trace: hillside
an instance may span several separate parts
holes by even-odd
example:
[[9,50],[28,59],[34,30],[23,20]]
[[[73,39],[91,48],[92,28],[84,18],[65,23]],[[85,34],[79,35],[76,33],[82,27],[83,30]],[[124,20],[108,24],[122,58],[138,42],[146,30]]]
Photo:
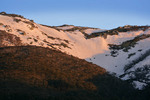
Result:
[[[115,77],[106,73],[106,70],[98,66],[85,61],[63,53],[59,51],[54,50],[46,48],[39,47],[33,46],[15,46],[11,47],[4,47],[0,48],[0,99],[3,100],[60,100],[71,100],[69,99],[76,100],[82,99],[93,100],[97,100],[101,97],[101,100],[133,100],[133,98],[138,98],[135,100],[141,100],[142,96],[139,98],[137,94],[139,92],[134,89],[130,84]],[[147,98],[147,96],[143,98]]]
[[[87,27],[76,26],[72,25],[52,26],[38,24],[31,20],[27,19],[20,15],[12,14],[8,14],[3,11],[0,15],[0,47],[11,46],[29,46],[27,45],[46,47],[56,50],[58,50],[65,53],[93,63],[104,68],[111,73],[115,73],[117,77],[123,80],[127,80],[137,88],[142,90],[144,86],[150,84],[150,74],[149,69],[150,69],[149,65],[150,65],[149,61],[150,55],[149,56],[150,47],[149,43],[150,39],[150,26],[134,26],[128,25],[116,28],[109,30]],[[144,73],[143,77],[139,77],[139,73]],[[148,70],[145,72],[145,67],[146,65]]]

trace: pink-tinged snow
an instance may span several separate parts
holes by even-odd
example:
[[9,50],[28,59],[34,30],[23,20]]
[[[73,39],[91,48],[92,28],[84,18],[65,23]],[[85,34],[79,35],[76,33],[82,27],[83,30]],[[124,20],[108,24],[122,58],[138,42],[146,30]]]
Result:
[[111,44],[113,43],[114,44],[120,44],[125,41],[129,40],[134,39],[134,37],[139,35],[146,34],[150,34],[150,30],[145,31],[139,30],[139,31],[125,32],[121,32],[117,35],[113,35],[113,36],[108,35],[106,40]]
[[106,50],[108,49],[107,44],[104,38],[100,37],[99,37],[92,39],[87,40],[85,39],[83,34],[78,30],[77,30],[73,32],[66,32],[60,31],[60,32],[54,29],[49,28],[42,26],[38,25],[40,31],[42,31],[46,33],[51,36],[56,37],[70,41],[70,43],[68,44],[71,49],[67,48],[63,48],[62,51],[77,57],[85,59],[84,58],[92,57],[90,56],[95,55],[101,53],[103,53],[105,49]]
[[[51,43],[56,44],[60,44],[65,42],[62,40],[68,40],[69,42],[69,44],[66,44],[71,48],[63,48],[63,46],[60,50],[67,53],[78,57],[81,58],[85,59],[97,54],[102,53],[106,50],[108,49],[107,44],[107,43],[104,38],[99,37],[92,39],[90,39],[86,40],[81,32],[77,30],[73,32],[70,32],[58,31],[53,28],[46,27],[38,24],[33,24],[38,28],[34,28],[32,31],[29,27],[29,25],[21,21],[17,23],[17,22],[14,21],[12,17],[2,16],[0,16],[0,22],[4,24],[5,25],[9,25],[12,30],[12,32],[9,32],[19,37],[24,42],[22,43],[33,45],[48,47],[47,45],[48,44],[42,41],[45,40]],[[49,38],[45,35],[43,35],[43,32],[49,36],[56,38],[60,38],[61,40],[54,39],[54,40]],[[22,35],[16,30],[19,29],[25,32],[26,34],[27,35]],[[3,28],[1,25],[0,28],[2,30],[6,30],[6,28]],[[20,19],[23,20],[28,21],[30,20],[24,19]],[[36,42],[33,40],[35,39],[39,40]],[[32,43],[32,44],[29,43],[33,42]]]
[[74,26],[73,25],[70,25],[66,26],[56,27],[59,29],[66,30],[74,28]]
[[108,50],[108,47],[106,41],[105,42],[104,38],[98,37],[93,39],[87,40],[86,40],[81,32],[76,32],[76,34],[72,34],[68,33],[69,38],[71,39],[74,44],[74,46],[72,46],[72,49],[70,49],[69,53],[80,58],[84,58],[82,59],[88,58],[92,56],[97,54],[102,53],[106,50]]
[[92,33],[106,31],[103,29],[87,29],[85,30],[84,31],[84,32],[90,35]]
[[[115,72],[118,76],[123,74],[124,73],[124,69],[123,71],[125,65],[131,62],[135,59],[141,56],[141,54],[145,53],[147,49],[148,51],[150,48],[150,43],[149,45],[150,39],[149,37],[148,39],[142,40],[137,43],[135,47],[131,49],[127,52],[125,52],[121,50],[118,51],[118,53],[117,57],[115,57],[111,56],[110,51],[111,50],[108,50],[101,54],[95,55],[90,58],[85,59],[90,62],[94,62],[93,63],[103,67],[108,71],[113,72]],[[136,53],[136,54],[129,58],[128,57],[129,53],[130,54],[132,53]],[[141,50],[142,48],[142,51],[140,52],[137,50]]]
[[[60,43],[60,41],[56,40],[49,39],[48,37],[42,34],[42,31],[40,27],[42,27],[42,26],[35,23],[33,24],[38,28],[34,28],[32,31],[30,28],[31,26],[30,25],[23,22],[21,22],[24,21],[30,21],[26,19],[22,19],[21,17],[21,20],[23,20],[19,22],[18,23],[14,21],[13,17],[4,16],[0,15],[0,23],[3,23],[5,25],[9,25],[10,27],[11,30],[12,28],[12,32],[8,32],[15,35],[19,37],[20,37],[20,39],[24,42],[22,43],[29,44],[32,42],[32,45],[43,46],[47,47],[47,44],[42,41],[45,40],[51,43]],[[54,35],[54,37],[58,37],[59,36],[58,34],[61,33],[56,30],[51,28],[44,27],[43,29],[48,29],[43,31],[46,31],[48,35],[52,36]],[[25,35],[21,35],[20,32],[17,31],[17,29],[19,29],[25,32],[26,33]],[[6,30],[7,32],[7,29],[2,26],[0,26],[1,31],[2,30]],[[39,40],[36,42],[33,40],[35,39]],[[19,18],[17,17],[16,17],[17,19]],[[54,34],[55,32],[56,34]],[[63,38],[62,36],[61,38]]]

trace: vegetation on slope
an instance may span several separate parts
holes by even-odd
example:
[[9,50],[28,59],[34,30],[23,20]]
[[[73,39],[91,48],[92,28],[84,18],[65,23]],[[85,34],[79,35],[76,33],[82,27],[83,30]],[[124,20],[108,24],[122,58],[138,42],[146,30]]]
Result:
[[[133,60],[129,63],[124,66],[124,71],[125,73],[121,75],[120,74],[120,78],[122,78],[126,76],[127,75],[131,78],[127,80],[130,82],[137,81],[147,84],[150,84],[150,77],[149,73],[150,69],[150,65],[146,65],[140,66],[137,68],[135,66],[137,64],[140,62],[145,60],[149,55],[150,57],[150,49],[148,50],[139,57]],[[130,70],[134,67],[135,67],[134,69],[135,71]]]
[[25,18],[23,16],[15,14],[8,14],[5,12],[0,12],[0,15],[3,15],[11,17],[16,17]]
[[18,46],[22,45],[20,38],[12,34],[10,34],[5,31],[0,30],[0,47],[9,46]]
[[129,64],[125,65],[124,70],[126,72],[134,66],[145,59],[146,59],[146,57],[150,56],[150,49],[148,50],[143,54],[139,57],[135,59],[131,62]]
[[86,37],[87,39],[94,38],[100,36],[106,38],[107,38],[107,35],[118,35],[118,32],[122,32],[135,31],[141,30],[145,31],[146,29],[150,28],[150,26],[133,26],[127,25],[123,27],[119,27],[114,29],[108,30],[101,32],[96,32],[92,33]]
[[[87,29],[98,29],[98,28],[84,27],[79,26],[69,25],[65,24],[60,26],[52,26],[44,25],[40,24],[43,26],[46,26],[47,27],[56,29],[58,31],[62,31],[67,32],[65,31],[70,32],[72,32],[77,31],[77,30],[81,32],[85,37],[85,38],[89,35],[84,31]],[[57,27],[68,27],[66,26],[70,27],[68,26],[73,26],[73,28],[67,29],[63,30],[65,29],[61,29]]]
[[140,35],[136,37],[135,38],[124,42],[118,45],[114,44],[109,44],[111,50],[118,50],[123,49],[124,52],[128,52],[128,50],[132,48],[133,46],[134,48],[138,41],[139,41],[150,37],[150,34],[143,34],[141,35]]
[[92,100],[99,100],[97,99],[106,100],[132,100],[135,98],[136,92],[131,85],[117,78],[106,73],[105,69],[98,66],[85,61],[63,53],[53,50],[46,48],[31,46],[21,46],[19,47],[6,47],[0,48],[0,99],[3,100],[60,100],[79,100],[83,99]]

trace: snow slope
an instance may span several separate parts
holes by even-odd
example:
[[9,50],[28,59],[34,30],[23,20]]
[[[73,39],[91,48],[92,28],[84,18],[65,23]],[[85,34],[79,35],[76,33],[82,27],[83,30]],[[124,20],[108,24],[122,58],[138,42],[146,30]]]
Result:
[[[126,72],[125,69],[125,65],[129,64],[129,63],[133,62],[133,60],[137,59],[148,50],[150,49],[150,39],[149,37],[136,41],[136,43],[125,52],[123,49],[114,50],[110,49],[110,48],[109,44],[118,45],[120,45],[125,42],[130,40],[134,40],[134,38],[143,35],[149,35],[150,33],[150,28],[146,29],[147,30],[139,29],[133,31],[121,32],[117,32],[118,34],[111,35],[107,35],[107,38],[101,37],[103,36],[98,36],[93,38],[87,39],[86,36],[96,32],[101,32],[105,31],[105,30],[94,28],[83,27],[79,27],[71,25],[56,26],[54,27],[46,26],[34,23],[32,20],[29,20],[21,17],[15,16],[9,16],[6,14],[0,14],[0,29],[16,36],[19,37],[22,42],[23,45],[34,45],[38,46],[47,47],[60,50],[67,53],[68,54],[81,58],[98,65],[104,68],[108,71],[114,73],[119,77],[122,76],[121,79],[127,80],[131,78],[130,77],[129,73],[134,71],[138,68],[143,66],[144,65],[150,65],[150,64],[149,60],[150,56],[148,56],[141,61],[136,63],[132,68],[129,68]],[[147,84],[146,82],[144,83],[141,82],[137,80],[133,82],[137,88],[141,89],[143,85],[140,84]],[[8,40],[3,39],[3,43],[4,42],[6,46],[9,46]],[[126,28],[132,28],[132,26],[130,26]],[[149,71],[147,75],[149,75],[150,73]],[[127,75],[122,75],[125,74]]]
[[[69,54],[71,54],[80,58],[86,58],[91,57],[94,53],[94,55],[96,54],[103,53],[104,50],[108,49],[104,39],[100,37],[88,40],[85,39],[83,34],[78,30],[71,32],[66,32],[61,30],[59,31],[53,28],[47,27],[34,23],[35,27],[35,28],[31,30],[30,27],[32,27],[28,24],[23,22],[24,21],[30,22],[30,20],[25,19],[21,19],[21,21],[20,22],[16,22],[14,21],[14,17],[11,17],[0,15],[0,23],[4,24],[2,25],[0,25],[0,30],[4,30],[19,37],[21,37],[20,38],[24,44],[27,44],[40,46],[49,47],[51,48],[52,47],[46,44],[49,44],[58,49]],[[68,45],[68,47],[64,47],[61,45],[62,43]],[[15,19],[19,19],[21,18],[15,17]],[[18,33],[18,29],[22,31]],[[9,28],[5,27],[6,25],[10,27]],[[24,35],[20,33],[24,32]],[[11,31],[7,31],[10,29],[11,29]],[[100,47],[97,45],[101,45]],[[49,36],[50,38],[47,37]],[[36,41],[37,40],[39,41]]]

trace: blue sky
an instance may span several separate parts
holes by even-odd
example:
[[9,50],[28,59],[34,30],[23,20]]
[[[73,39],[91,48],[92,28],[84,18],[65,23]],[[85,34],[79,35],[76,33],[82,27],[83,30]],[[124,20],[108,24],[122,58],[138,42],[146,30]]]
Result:
[[115,28],[119,26],[128,25],[126,24],[133,25],[150,25],[150,0],[1,0],[1,2],[0,11],[4,11],[8,13],[14,13],[22,15],[26,17],[27,18],[32,19],[36,22],[42,24],[51,25],[51,26],[55,25],[55,26],[64,24],[68,24],[80,26],[84,26],[95,27],[104,29],[108,29]]

